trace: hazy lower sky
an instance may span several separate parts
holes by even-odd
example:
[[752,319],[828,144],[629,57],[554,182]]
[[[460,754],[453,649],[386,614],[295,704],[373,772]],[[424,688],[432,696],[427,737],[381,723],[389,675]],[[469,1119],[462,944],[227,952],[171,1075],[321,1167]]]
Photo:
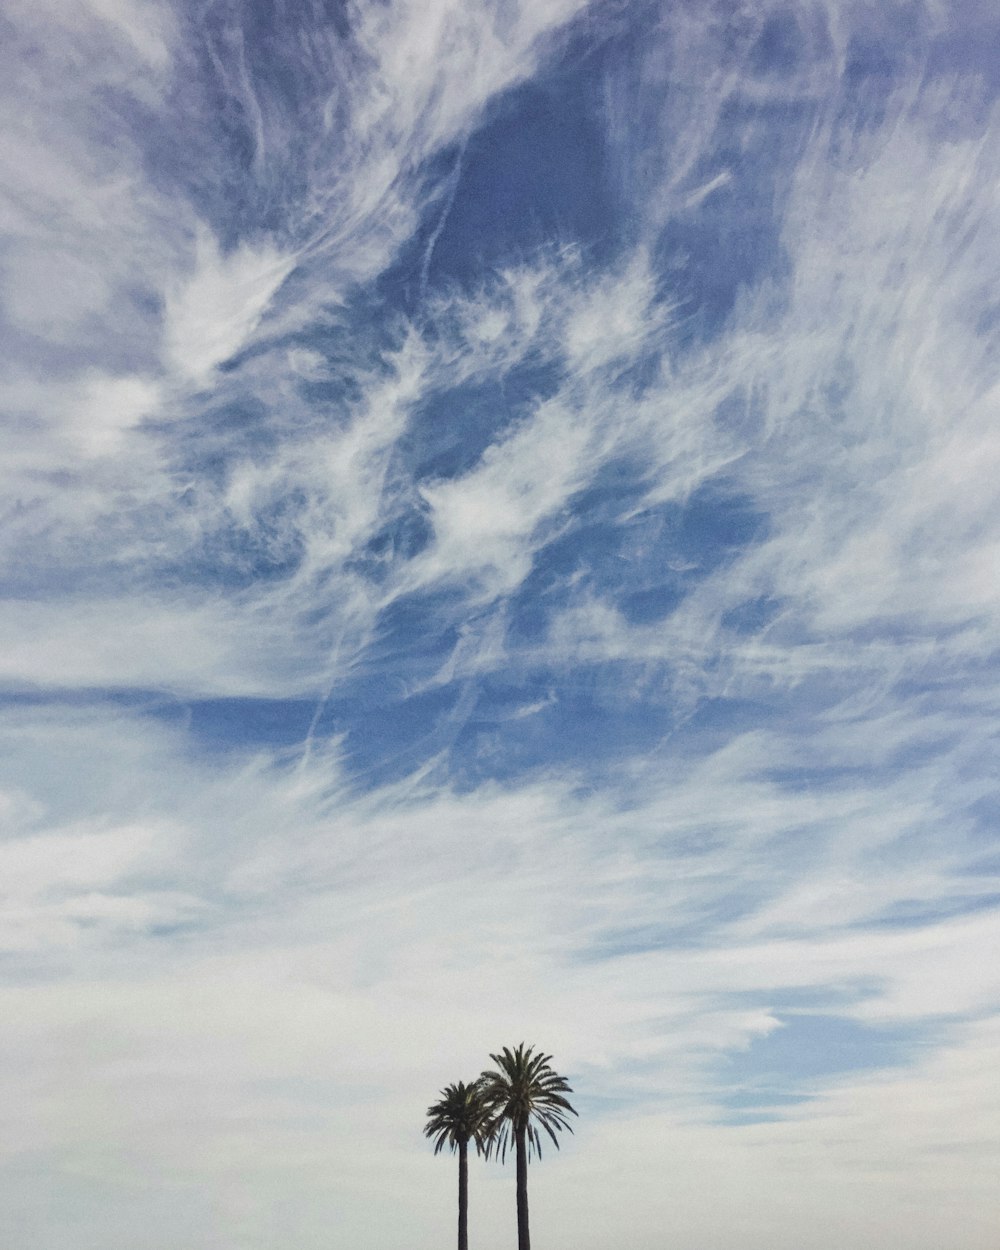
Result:
[[[0,1225],[8,1250],[439,1250],[454,1238],[457,1168],[421,1138],[425,1109],[445,1083],[474,1078],[499,1046],[538,1043],[576,1089],[577,1134],[531,1171],[532,1233],[541,1250],[996,1250],[1000,1106],[1000,718],[1000,16],[990,0],[594,0],[6,0],[0,56],[0,403],[3,407],[0,644],[0,1106]],[[473,1250],[508,1250],[515,1238],[513,1169],[472,1165]]]

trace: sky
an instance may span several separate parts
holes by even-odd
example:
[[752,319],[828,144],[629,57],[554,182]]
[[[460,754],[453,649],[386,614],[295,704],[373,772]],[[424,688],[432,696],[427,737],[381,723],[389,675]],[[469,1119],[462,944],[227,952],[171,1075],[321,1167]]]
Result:
[[[530,1169],[532,1231],[538,1250],[942,1250],[995,1250],[1000,1208],[1000,795],[997,787],[1000,614],[1000,15],[989,0],[6,0],[0,44],[0,481],[0,1221],[9,1250],[440,1250],[455,1235],[456,1165],[422,1138],[425,1110],[447,1083],[474,1078],[503,1045],[537,1044],[574,1088],[575,1134]],[[472,1165],[470,1244],[500,1250],[516,1236],[512,1167]]]

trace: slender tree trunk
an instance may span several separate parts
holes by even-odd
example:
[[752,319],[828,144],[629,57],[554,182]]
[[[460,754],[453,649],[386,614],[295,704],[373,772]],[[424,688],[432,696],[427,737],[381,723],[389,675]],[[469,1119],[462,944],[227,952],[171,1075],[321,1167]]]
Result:
[[515,1131],[517,1220],[518,1236],[518,1250],[530,1250],[527,1185],[527,1164],[526,1131],[524,1127],[518,1127]]
[[459,1182],[458,1205],[458,1250],[468,1250],[468,1174],[467,1141],[459,1141]]

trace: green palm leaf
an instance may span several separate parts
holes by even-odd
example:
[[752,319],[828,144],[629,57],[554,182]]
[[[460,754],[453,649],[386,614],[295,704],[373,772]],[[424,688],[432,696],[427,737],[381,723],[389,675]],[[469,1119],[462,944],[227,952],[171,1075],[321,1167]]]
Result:
[[550,1062],[552,1057],[525,1046],[523,1042],[513,1050],[507,1048],[490,1056],[497,1068],[482,1072],[479,1082],[480,1096],[488,1112],[488,1129],[485,1148],[487,1154],[495,1151],[504,1162],[509,1148],[515,1152],[517,1171],[517,1216],[518,1250],[530,1250],[527,1187],[527,1164],[532,1155],[542,1156],[542,1130],[558,1149],[557,1132],[566,1129],[573,1132],[567,1116],[578,1114],[564,1095],[573,1092],[566,1079],[553,1070]]
[[468,1174],[467,1155],[469,1142],[473,1142],[478,1153],[486,1153],[491,1131],[491,1115],[481,1096],[480,1082],[476,1081],[468,1085],[462,1082],[445,1087],[441,1092],[441,1098],[427,1109],[428,1118],[423,1134],[434,1141],[435,1156],[446,1146],[459,1154],[458,1231],[458,1250],[468,1250]]
[[435,1155],[447,1146],[453,1151],[463,1143],[473,1142],[480,1153],[485,1151],[489,1134],[490,1115],[481,1097],[479,1080],[467,1085],[463,1082],[446,1086],[441,1092],[441,1098],[427,1109],[428,1120],[423,1134],[435,1141]]
[[574,1091],[565,1079],[550,1067],[551,1056],[538,1052],[522,1043],[513,1050],[505,1047],[501,1052],[490,1056],[497,1066],[496,1070],[484,1071],[480,1079],[481,1097],[491,1112],[492,1128],[486,1150],[496,1150],[502,1161],[518,1130],[524,1130],[529,1148],[529,1157],[534,1154],[541,1158],[541,1128],[558,1148],[559,1144],[556,1132],[565,1129],[573,1131],[567,1116],[578,1114],[564,1095]]

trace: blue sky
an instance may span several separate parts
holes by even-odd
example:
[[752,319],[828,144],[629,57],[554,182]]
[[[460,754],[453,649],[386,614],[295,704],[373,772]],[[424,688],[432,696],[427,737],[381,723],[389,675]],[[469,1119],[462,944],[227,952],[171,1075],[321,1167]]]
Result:
[[[149,0],[13,1],[4,16],[0,166],[0,405],[3,411],[0,643],[0,1007],[4,1013],[0,1217],[10,1250],[436,1248],[453,1234],[454,1170],[421,1140],[424,1109],[445,1083],[477,1075],[491,1050],[524,1040],[542,1045],[578,1092],[578,1134],[532,1173],[532,1230],[549,1250],[826,1248],[993,1250],[997,1220],[1000,896],[996,771],[1000,602],[999,19],[987,3],[457,0],[172,4]],[[474,1170],[472,1229],[479,1250],[511,1244],[514,1182],[494,1165]]]

